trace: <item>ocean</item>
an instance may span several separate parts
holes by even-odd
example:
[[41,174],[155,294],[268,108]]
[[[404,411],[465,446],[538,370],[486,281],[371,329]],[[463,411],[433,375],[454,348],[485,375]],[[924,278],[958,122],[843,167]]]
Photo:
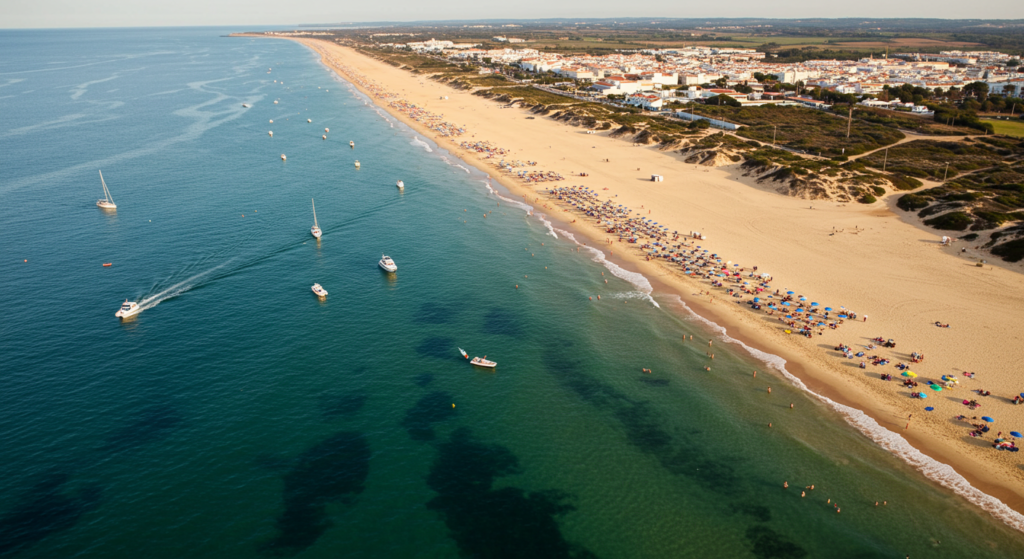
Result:
[[[0,339],[0,557],[692,557],[696,558],[905,557],[1018,557],[1024,554],[1024,534],[935,482],[851,425],[834,407],[795,385],[638,276],[614,266],[487,180],[487,176],[390,118],[295,42],[226,37],[228,28],[0,31]],[[144,311],[123,323],[113,315],[123,300],[139,301]],[[458,348],[499,362],[495,371],[473,368]],[[101,211],[100,169],[119,208]],[[391,276],[376,267],[382,253],[392,256],[400,269]],[[310,236],[313,198],[323,235],[319,243]],[[315,281],[331,293],[321,302],[309,290]]]

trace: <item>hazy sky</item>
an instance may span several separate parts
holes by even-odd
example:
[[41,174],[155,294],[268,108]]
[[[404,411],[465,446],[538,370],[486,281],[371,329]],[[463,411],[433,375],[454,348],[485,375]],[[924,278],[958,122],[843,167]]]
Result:
[[374,21],[410,21],[432,19],[536,18],[563,17],[584,20],[588,17],[772,17],[780,18],[835,17],[1024,18],[1024,0],[993,0],[982,3],[925,0],[861,0],[857,2],[813,2],[790,0],[730,0],[726,2],[701,1],[648,3],[642,7],[618,0],[517,0],[513,2],[491,2],[476,0],[450,0],[439,2],[419,0],[353,1],[315,0],[0,0],[0,28],[30,27],[84,27],[240,25],[256,28],[286,27],[302,23],[324,23]]

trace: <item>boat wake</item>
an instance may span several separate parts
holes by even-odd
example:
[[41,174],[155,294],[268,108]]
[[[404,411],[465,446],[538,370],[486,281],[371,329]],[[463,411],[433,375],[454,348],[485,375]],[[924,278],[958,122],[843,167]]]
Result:
[[215,267],[192,276],[186,279],[168,287],[157,293],[144,298],[139,302],[140,312],[154,307],[164,301],[178,296],[200,285],[200,280],[233,261],[235,259],[231,259]]
[[811,390],[798,378],[786,369],[786,360],[779,356],[758,350],[728,335],[725,328],[697,314],[678,295],[672,295],[672,299],[691,316],[719,334],[723,341],[740,346],[751,355],[778,372],[793,385],[811,395],[841,415],[845,421],[880,446],[922,473],[926,477],[966,499],[1017,530],[1024,531],[1024,516],[994,497],[988,495],[974,487],[952,467],[928,456],[912,446],[905,438],[880,425],[863,411],[841,404]]

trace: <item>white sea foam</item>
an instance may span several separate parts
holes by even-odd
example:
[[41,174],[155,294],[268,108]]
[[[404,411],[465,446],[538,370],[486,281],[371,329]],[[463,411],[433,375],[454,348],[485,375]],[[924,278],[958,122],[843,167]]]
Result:
[[434,152],[429,145],[418,137],[413,137],[410,143],[414,145],[422,147],[428,152]]
[[608,260],[603,251],[577,241],[573,234],[561,229],[557,229],[557,231],[584,249],[588,250],[593,257],[592,260],[604,266],[615,276],[628,282],[634,286],[642,296],[646,300],[656,307],[660,308],[660,305],[655,301],[651,295],[653,288],[645,276],[639,273],[629,271]]
[[778,372],[792,384],[822,402],[841,415],[846,422],[864,434],[878,445],[895,455],[927,477],[973,503],[1015,529],[1024,532],[1024,516],[997,499],[984,493],[973,486],[950,466],[933,459],[912,446],[905,438],[883,427],[863,411],[841,404],[811,390],[798,378],[786,369],[786,360],[779,356],[758,350],[728,335],[725,328],[697,314],[678,296],[672,295],[673,299],[692,316],[719,334],[726,343],[738,345],[754,357]]

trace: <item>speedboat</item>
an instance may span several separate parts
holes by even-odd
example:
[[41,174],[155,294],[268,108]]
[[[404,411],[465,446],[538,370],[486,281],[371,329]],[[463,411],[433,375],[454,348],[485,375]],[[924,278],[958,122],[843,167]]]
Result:
[[318,283],[314,283],[311,289],[312,289],[313,293],[317,295],[318,297],[323,298],[327,296],[328,292]]
[[478,357],[474,357],[470,362],[472,365],[487,368],[495,368],[498,363],[486,359],[486,355],[484,358]]
[[397,184],[397,186],[400,190],[404,190],[404,183],[402,180],[398,180],[396,184]]
[[388,272],[392,273],[397,271],[397,266],[392,259],[388,256],[382,255],[379,265],[382,269]]
[[136,302],[130,302],[126,299],[119,310],[115,315],[116,317],[121,318],[126,318],[135,315],[142,310]]

